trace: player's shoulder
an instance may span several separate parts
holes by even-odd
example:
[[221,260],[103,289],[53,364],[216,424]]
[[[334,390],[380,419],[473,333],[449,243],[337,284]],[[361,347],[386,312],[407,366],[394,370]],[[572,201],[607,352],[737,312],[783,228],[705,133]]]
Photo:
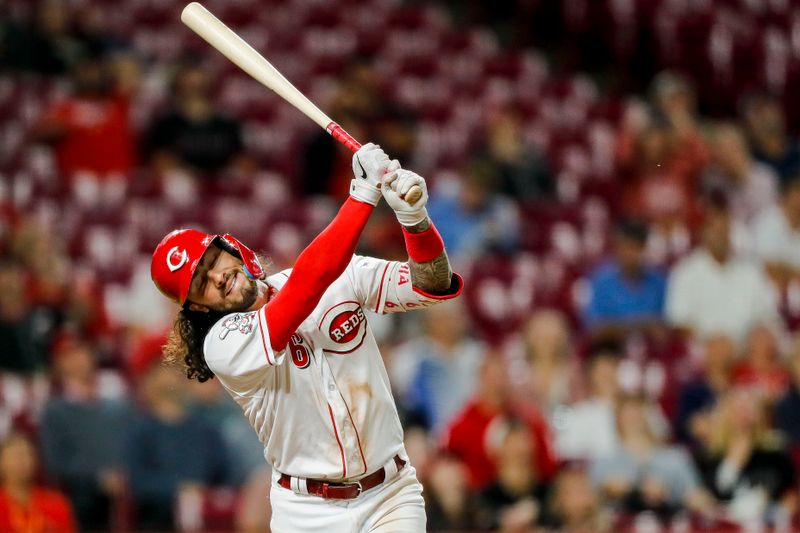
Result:
[[266,283],[269,285],[278,289],[282,288],[285,283],[287,282],[292,271],[291,267],[271,275],[266,278]]
[[212,325],[205,337],[203,350],[207,363],[217,358],[223,357],[233,349],[247,341],[258,327],[259,323],[259,310],[254,311],[238,312],[225,315]]
[[356,276],[361,275],[373,274],[377,271],[386,269],[391,264],[396,262],[370,256],[358,255],[354,254],[348,266],[349,271]]

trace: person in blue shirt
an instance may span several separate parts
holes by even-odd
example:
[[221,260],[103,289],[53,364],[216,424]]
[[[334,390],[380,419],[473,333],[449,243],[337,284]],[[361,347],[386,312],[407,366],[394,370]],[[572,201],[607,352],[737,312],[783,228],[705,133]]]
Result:
[[647,329],[662,323],[666,285],[666,277],[664,273],[646,263],[645,252],[648,230],[645,224],[636,220],[623,220],[616,229],[613,257],[593,270],[589,277],[590,294],[583,315],[584,323],[595,333],[624,333],[634,329]]

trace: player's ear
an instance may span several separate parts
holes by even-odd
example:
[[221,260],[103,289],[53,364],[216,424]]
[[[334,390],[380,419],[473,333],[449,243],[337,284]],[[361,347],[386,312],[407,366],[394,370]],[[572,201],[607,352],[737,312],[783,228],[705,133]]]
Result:
[[193,311],[197,311],[207,313],[211,310],[206,306],[199,304],[194,303],[190,303],[189,306],[189,310]]

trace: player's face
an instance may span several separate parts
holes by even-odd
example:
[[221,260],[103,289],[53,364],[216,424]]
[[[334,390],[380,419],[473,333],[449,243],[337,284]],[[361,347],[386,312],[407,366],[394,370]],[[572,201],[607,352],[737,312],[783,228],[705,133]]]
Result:
[[243,265],[240,259],[216,246],[211,246],[203,256],[194,274],[190,288],[188,299],[194,309],[222,312],[244,311],[250,308],[254,303],[258,294],[256,282],[246,276]]

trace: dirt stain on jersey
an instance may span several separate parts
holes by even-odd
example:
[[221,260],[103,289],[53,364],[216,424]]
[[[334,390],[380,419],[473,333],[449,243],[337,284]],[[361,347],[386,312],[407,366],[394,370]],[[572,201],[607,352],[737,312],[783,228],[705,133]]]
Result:
[[370,399],[372,398],[372,389],[369,383],[350,383],[348,386],[349,397],[356,401],[358,395],[363,394]]

